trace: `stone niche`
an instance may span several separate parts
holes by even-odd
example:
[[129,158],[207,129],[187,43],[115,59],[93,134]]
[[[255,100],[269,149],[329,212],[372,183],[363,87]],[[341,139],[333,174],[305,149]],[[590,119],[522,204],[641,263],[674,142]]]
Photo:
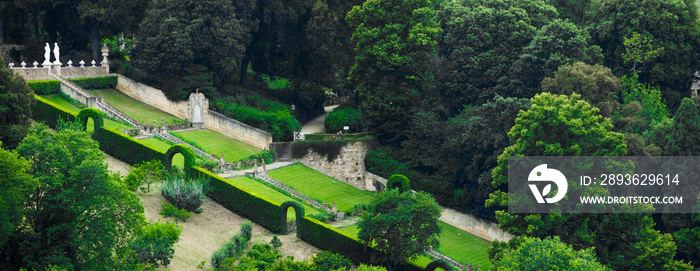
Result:
[[367,143],[358,141],[344,146],[335,160],[330,163],[325,156],[321,155],[310,150],[305,156],[300,159],[296,159],[296,161],[338,180],[349,184],[359,189],[363,190],[376,191],[373,179],[366,176],[367,174],[364,164],[364,158],[370,148]]
[[198,93],[191,93],[189,97],[190,116],[190,121],[194,124],[204,124],[204,115],[208,106],[208,102],[203,93],[196,92]]

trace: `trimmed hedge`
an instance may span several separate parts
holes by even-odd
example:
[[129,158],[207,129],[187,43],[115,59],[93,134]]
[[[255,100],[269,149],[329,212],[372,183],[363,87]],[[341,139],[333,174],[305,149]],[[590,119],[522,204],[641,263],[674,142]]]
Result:
[[87,126],[88,118],[92,118],[93,119],[94,127],[94,131],[98,130],[99,127],[103,127],[104,126],[103,113],[97,109],[93,108],[85,108],[78,112],[77,118],[82,125],[83,129],[87,132]]
[[166,154],[156,149],[114,129],[106,127],[102,127],[94,131],[92,138],[100,143],[100,149],[116,158],[133,165],[139,164],[153,160],[157,160],[162,161]]
[[83,88],[99,89],[110,88],[115,88],[117,84],[117,76],[105,76],[101,77],[83,78],[72,79],[68,79],[75,83],[79,86]]
[[[317,141],[328,140],[333,140],[339,135],[334,133],[331,134],[318,133],[314,134],[305,134],[305,140]],[[340,135],[341,140],[342,139],[354,139],[359,140],[369,136],[369,133],[365,132],[362,133],[349,133]]]
[[327,115],[324,119],[324,128],[325,132],[330,133],[335,133],[339,131],[343,131],[344,126],[349,126],[351,132],[357,132],[363,130],[363,121],[362,116],[360,112],[350,107],[344,108],[337,108]]
[[281,231],[279,216],[280,204],[265,198],[256,193],[239,186],[232,182],[206,170],[200,167],[194,166],[193,171],[199,173],[203,177],[209,178],[209,187],[208,196],[226,208],[232,211],[243,215],[271,231],[277,233]]
[[[322,250],[326,250],[344,255],[357,264],[363,263],[368,264],[373,264],[371,260],[373,253],[379,253],[374,249],[361,243],[359,239],[350,236],[332,227],[313,218],[305,217],[298,222],[297,236],[302,240]],[[397,267],[397,270],[418,271],[423,269],[413,265],[404,265]]]
[[181,144],[173,144],[167,151],[163,159],[163,164],[167,170],[172,171],[172,159],[175,154],[180,153],[184,156],[184,170],[188,176],[192,176],[194,173],[191,168],[195,165],[195,154],[193,150],[188,146]]
[[33,119],[39,122],[43,122],[47,124],[50,128],[55,128],[59,119],[66,121],[71,122],[75,121],[76,115],[54,103],[47,100],[37,95],[35,95],[36,102],[33,106],[32,111]]
[[60,92],[60,81],[56,80],[40,80],[38,81],[28,81],[27,84],[31,90],[32,89],[35,93],[35,94],[46,95],[51,94],[55,94]]
[[410,191],[410,183],[409,179],[405,176],[400,174],[395,174],[390,177],[387,181],[387,190],[391,189],[398,188],[400,194],[407,191]]
[[280,234],[284,235],[288,234],[287,221],[287,216],[288,208],[291,207],[295,210],[296,220],[299,221],[305,216],[305,210],[301,203],[294,201],[287,201],[282,203],[280,209],[280,225],[281,227]]

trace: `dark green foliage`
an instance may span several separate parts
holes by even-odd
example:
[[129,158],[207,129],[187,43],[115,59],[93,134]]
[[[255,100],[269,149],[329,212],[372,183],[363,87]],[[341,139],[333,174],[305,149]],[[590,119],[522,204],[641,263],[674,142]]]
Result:
[[143,233],[131,242],[130,247],[133,249],[141,263],[150,263],[157,266],[160,264],[166,266],[168,265],[173,257],[174,251],[173,246],[178,240],[183,228],[184,227],[169,223],[154,222],[147,225]]
[[345,270],[348,270],[353,265],[351,261],[345,256],[328,251],[322,251],[314,255],[313,260],[317,267],[317,271]]
[[300,80],[292,80],[292,81],[289,87],[284,89],[265,89],[263,93],[268,97],[270,97],[280,101],[290,106],[294,104],[296,109],[292,113],[295,118],[300,122],[304,122],[309,121],[315,117],[324,113],[324,108],[323,106],[326,96],[322,86],[312,83],[304,82]]
[[252,223],[249,221],[245,221],[241,226],[240,233],[241,237],[243,237],[246,241],[250,241],[250,240],[252,237]]
[[26,135],[30,124],[30,118],[32,118],[32,108],[35,103],[34,95],[31,89],[27,85],[24,80],[19,74],[16,74],[0,59],[0,140],[5,148],[10,149],[15,149]]
[[[577,62],[572,64],[562,65],[554,73],[553,77],[548,77],[544,78],[541,84],[542,91],[557,94],[571,95],[573,93],[581,94],[583,98],[602,110],[601,105],[612,102],[616,102],[621,88],[621,84],[619,79],[613,75],[612,71],[608,68],[598,64],[592,66],[582,62]],[[605,116],[610,116],[611,111]]]
[[103,77],[80,78],[72,79],[68,79],[75,83],[82,88],[87,89],[98,89],[115,88],[117,84],[118,80],[118,76],[101,76]]
[[587,11],[585,21],[595,44],[600,45],[603,50],[604,58],[604,65],[611,68],[614,73],[619,76],[629,73],[634,67],[633,63],[625,63],[625,39],[633,37],[634,33],[639,33],[653,40],[653,47],[663,48],[661,53],[656,59],[635,68],[642,83],[658,85],[665,104],[672,113],[680,105],[682,98],[688,96],[688,89],[692,82],[695,71],[699,64],[700,46],[700,24],[698,20],[698,7],[696,1],[678,1],[656,0],[637,1],[633,0],[607,0],[598,2]]
[[199,180],[186,180],[178,176],[173,176],[166,178],[162,185],[162,193],[165,198],[175,206],[181,209],[185,209],[192,212],[199,213],[203,212],[200,208],[206,197],[203,191],[203,182]]
[[83,129],[87,130],[87,124],[88,118],[92,118],[93,120],[94,126],[94,130],[92,131],[97,131],[99,128],[104,126],[104,121],[102,117],[102,112],[94,108],[85,108],[80,111],[76,117],[77,120],[82,124],[83,128]]
[[169,203],[164,202],[160,204],[162,208],[159,213],[161,216],[165,218],[170,217],[174,217],[176,220],[181,219],[185,222],[187,221],[187,218],[191,217],[191,215],[187,210],[183,209],[179,209],[173,205]]
[[102,127],[93,133],[93,138],[100,143],[100,149],[114,157],[131,165],[135,165],[154,160],[164,160],[165,153],[159,151],[117,130],[106,127]]
[[297,120],[293,117],[287,108],[274,103],[266,110],[261,110],[243,105],[236,102],[231,102],[224,100],[216,100],[214,109],[228,117],[232,118],[254,127],[271,133],[274,141],[293,141],[293,132],[301,130],[301,126]]
[[585,271],[589,270],[598,271],[605,271],[610,269],[597,262],[596,256],[591,249],[575,251],[571,246],[560,241],[559,237],[543,239],[524,237],[518,247],[506,251],[494,264],[496,268],[504,270],[512,270],[535,271],[544,269],[575,271]]
[[287,223],[287,213],[290,206],[294,209],[296,217],[296,221],[302,220],[300,219],[305,216],[305,210],[302,204],[296,201],[288,201],[283,203],[282,202],[279,213],[281,231],[280,229],[280,234],[288,234]]
[[363,140],[367,138],[370,134],[366,132],[362,132],[364,133],[353,133],[338,135],[337,133],[321,134],[317,133],[311,134],[304,134],[305,140],[313,141],[336,140],[340,138],[341,139],[348,139]]
[[348,139],[344,139],[336,140],[336,139],[317,141],[305,140],[297,141],[293,142],[291,146],[292,152],[292,158],[298,159],[303,157],[308,154],[309,151],[312,151],[316,153],[326,157],[329,162],[334,161],[339,155],[341,150],[344,146],[365,140],[370,138],[362,138],[358,140]]
[[47,126],[40,124],[32,127],[30,133],[17,148],[18,153],[32,162],[32,174],[40,183],[24,204],[35,207],[25,209],[25,216],[21,230],[15,233],[13,251],[3,252],[4,255],[24,255],[20,257],[12,257],[17,266],[33,269],[43,269],[53,264],[71,269],[90,270],[113,270],[126,255],[131,237],[140,232],[145,222],[142,206],[138,198],[124,187],[118,174],[110,175],[103,161],[104,155],[98,148],[98,142],[93,141],[86,132],[74,129],[74,125],[56,132],[49,131]]
[[362,116],[359,111],[349,107],[345,108],[337,108],[327,115],[324,120],[324,128],[327,133],[336,133],[339,131],[346,132],[343,128],[348,125],[350,129],[349,132],[359,132],[363,130],[363,123]]
[[635,73],[630,76],[622,76],[621,83],[622,81],[622,90],[621,97],[625,105],[634,102],[639,102],[642,107],[641,114],[645,122],[644,130],[646,130],[646,125],[649,125],[653,121],[657,122],[668,116],[669,113],[666,106],[663,102],[662,95],[658,87],[638,82],[638,77]]
[[268,244],[255,244],[238,263],[234,266],[234,262],[231,258],[221,263],[221,270],[267,270],[276,260],[281,258],[282,256],[277,249],[273,248]]
[[42,95],[55,94],[60,92],[60,81],[56,80],[41,80],[37,81],[32,81],[26,82],[30,89],[31,89],[38,95]]
[[279,217],[269,215],[278,213],[280,208],[279,204],[271,202],[257,194],[244,188],[238,186],[230,181],[217,176],[217,175],[198,167],[194,167],[195,171],[210,179],[209,185],[211,190],[207,196],[216,201],[227,209],[243,215],[271,231],[276,232],[280,231]]
[[248,245],[249,242],[252,237],[252,222],[246,221],[241,225],[240,233],[235,235],[231,237],[229,241],[220,248],[215,251],[212,255],[211,262],[215,268],[219,267],[221,263],[225,260],[230,258],[237,259],[241,255]]
[[173,144],[168,150],[165,154],[163,159],[163,163],[167,171],[168,170],[172,170],[172,159],[175,154],[179,153],[183,155],[184,159],[184,167],[185,173],[190,177],[193,173],[192,168],[195,163],[195,154],[193,150],[188,146],[180,144]]
[[387,183],[387,190],[390,189],[394,189],[398,188],[400,194],[404,192],[406,192],[411,191],[409,179],[405,176],[400,174],[396,174],[388,178]]
[[16,153],[0,148],[0,187],[0,251],[2,251],[6,242],[12,234],[21,223],[24,216],[24,208],[22,207],[26,199],[38,184],[37,180],[33,179],[30,174],[31,167],[27,160],[21,157]]
[[668,141],[664,149],[664,155],[669,156],[695,156],[700,155],[700,138],[697,137],[700,135],[700,113],[696,104],[690,98],[684,98],[674,117],[669,136]]
[[270,245],[275,248],[278,248],[282,246],[283,244],[277,236],[278,235],[274,235],[270,242]]
[[34,95],[36,102],[32,107],[33,118],[37,121],[46,123],[50,127],[55,128],[59,119],[66,120],[64,121],[72,122],[76,119],[76,115],[69,111],[37,95]]
[[673,123],[673,119],[669,118],[665,118],[659,122],[652,122],[647,131],[642,134],[647,144],[655,146],[662,149],[667,145],[672,130],[671,130]]
[[414,260],[428,250],[428,246],[437,248],[439,244],[437,239],[441,230],[436,221],[441,215],[442,209],[435,201],[431,195],[423,192],[412,193],[406,192],[400,194],[395,190],[386,190],[378,193],[371,203],[369,210],[358,224],[359,231],[358,237],[363,243],[373,245],[374,249],[387,254],[377,255],[380,260],[386,263],[389,269],[396,265],[410,260]]

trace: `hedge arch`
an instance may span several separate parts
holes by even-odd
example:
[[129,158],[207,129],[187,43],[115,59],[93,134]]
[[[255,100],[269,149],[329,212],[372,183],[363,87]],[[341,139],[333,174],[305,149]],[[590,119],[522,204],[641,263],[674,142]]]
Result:
[[437,267],[441,268],[446,271],[451,271],[452,269],[452,267],[444,261],[442,260],[435,260],[428,264],[424,270],[427,271],[434,271]]
[[[298,224],[305,215],[305,210],[301,203],[294,201],[288,201],[281,204],[280,211],[280,234],[284,235],[288,234],[287,217],[288,208],[291,207],[294,209],[296,216],[296,221]],[[297,229],[297,234],[299,231]]]
[[185,173],[189,176],[192,172],[192,168],[195,164],[195,154],[193,150],[188,146],[181,144],[173,144],[167,151],[163,160],[163,164],[168,171],[172,171],[172,161],[174,154],[181,153],[184,157],[184,169]]
[[87,122],[88,118],[92,118],[94,123],[94,130],[92,131],[97,131],[99,127],[105,126],[104,125],[104,121],[102,116],[102,112],[97,109],[93,108],[85,108],[78,112],[77,119],[79,120],[83,127],[83,129],[87,131]]
[[388,180],[387,182],[386,189],[393,189],[397,188],[399,189],[399,193],[402,193],[406,191],[410,191],[410,183],[409,179],[405,176],[400,174],[395,174],[397,175],[392,175]]

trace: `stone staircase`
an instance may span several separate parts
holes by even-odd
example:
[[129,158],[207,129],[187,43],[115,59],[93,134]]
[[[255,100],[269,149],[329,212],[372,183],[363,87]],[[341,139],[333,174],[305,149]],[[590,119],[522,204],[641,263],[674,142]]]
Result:
[[433,258],[436,259],[440,259],[445,261],[449,264],[453,266],[459,270],[463,270],[465,267],[461,264],[446,256],[435,251],[431,248],[428,250],[428,254]]
[[98,109],[111,116],[115,117],[128,123],[135,127],[139,127],[140,126],[137,121],[127,115],[111,105],[104,101],[104,98],[100,97],[95,97],[73,82],[61,76],[50,74],[50,76],[58,80],[63,84],[67,86],[77,93],[78,95],[83,96],[86,101],[86,106],[90,107],[94,107]]
[[168,140],[176,144],[180,144],[185,145],[189,147],[197,154],[211,160],[218,161],[220,160],[213,157],[213,156],[197,148],[170,134],[166,132],[160,132],[156,131],[155,134],[156,135],[160,137]]

